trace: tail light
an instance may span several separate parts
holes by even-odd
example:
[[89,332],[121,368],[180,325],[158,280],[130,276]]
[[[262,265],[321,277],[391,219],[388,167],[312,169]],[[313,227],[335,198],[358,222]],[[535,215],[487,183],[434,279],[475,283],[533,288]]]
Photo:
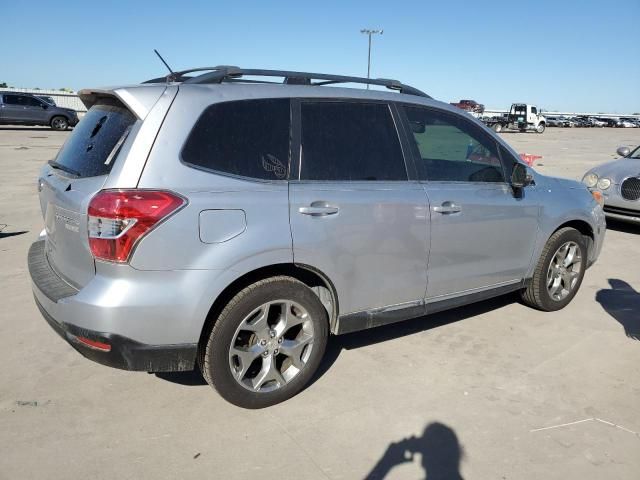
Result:
[[88,227],[89,245],[93,256],[97,259],[121,263],[127,263],[137,243],[156,226],[170,215],[185,205],[187,201],[182,197],[169,191],[149,190],[103,190],[94,196],[90,202],[88,209]]

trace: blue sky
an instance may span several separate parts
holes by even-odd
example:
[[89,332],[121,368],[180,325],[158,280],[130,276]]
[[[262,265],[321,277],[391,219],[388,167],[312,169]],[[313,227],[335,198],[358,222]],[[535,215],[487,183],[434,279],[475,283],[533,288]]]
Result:
[[384,28],[384,35],[373,38],[372,77],[398,78],[446,102],[470,97],[490,107],[505,107],[515,101],[531,102],[549,110],[598,111],[626,113],[640,112],[640,41],[638,35],[640,0],[578,1],[457,1],[347,2],[321,1],[205,2],[123,1],[97,2],[68,0],[49,8],[50,2],[3,2],[0,36],[0,80],[13,86],[51,88],[77,88],[139,82],[164,73],[164,68],[152,52],[156,47],[174,69],[221,64],[325,72],[366,76],[367,38],[359,32],[361,28]]

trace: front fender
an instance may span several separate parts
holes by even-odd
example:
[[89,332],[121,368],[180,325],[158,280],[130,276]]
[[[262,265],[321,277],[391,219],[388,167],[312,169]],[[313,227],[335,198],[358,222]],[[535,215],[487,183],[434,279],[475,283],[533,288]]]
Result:
[[597,260],[602,247],[606,226],[604,214],[601,207],[593,198],[587,188],[576,182],[571,182],[570,186],[559,183],[551,183],[542,186],[541,198],[540,234],[534,250],[533,260],[528,273],[528,279],[532,276],[547,241],[554,232],[563,227],[569,225],[586,227],[590,231],[593,241],[589,249],[589,266]]

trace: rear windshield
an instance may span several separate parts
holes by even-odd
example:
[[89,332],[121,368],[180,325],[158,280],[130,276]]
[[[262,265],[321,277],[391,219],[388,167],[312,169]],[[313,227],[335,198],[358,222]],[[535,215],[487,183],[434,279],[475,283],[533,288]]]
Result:
[[108,174],[112,167],[119,149],[136,120],[135,116],[125,108],[119,105],[97,104],[91,107],[75,128],[65,143],[52,164],[75,175],[82,177],[98,176]]

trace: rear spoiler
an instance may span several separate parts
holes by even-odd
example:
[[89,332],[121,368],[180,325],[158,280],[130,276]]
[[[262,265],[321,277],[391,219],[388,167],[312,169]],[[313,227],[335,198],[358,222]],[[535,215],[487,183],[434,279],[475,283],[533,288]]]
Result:
[[136,86],[107,89],[83,89],[78,92],[79,99],[83,102],[87,109],[98,103],[106,101],[111,103],[115,102],[126,108],[136,115],[139,119],[144,120],[153,106],[161,97],[167,87],[163,85]]

